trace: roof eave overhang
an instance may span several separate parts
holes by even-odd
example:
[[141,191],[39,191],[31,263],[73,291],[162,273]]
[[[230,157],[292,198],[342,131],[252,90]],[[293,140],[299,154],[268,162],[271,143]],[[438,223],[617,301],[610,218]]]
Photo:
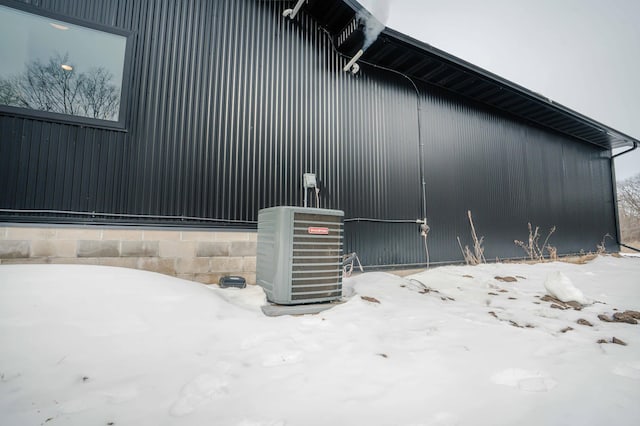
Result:
[[[390,28],[385,28],[374,43],[366,51],[359,61],[399,72],[419,81],[524,120],[606,149],[613,149],[640,144],[640,141],[521,86],[441,50]],[[336,48],[344,55],[353,56],[362,46],[363,34],[359,25],[357,14],[366,10],[356,0],[310,0],[306,10],[325,27],[339,43]]]

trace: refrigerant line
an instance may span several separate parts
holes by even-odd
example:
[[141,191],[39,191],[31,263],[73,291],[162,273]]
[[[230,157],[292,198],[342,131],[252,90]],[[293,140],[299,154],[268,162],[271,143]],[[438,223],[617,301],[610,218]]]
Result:
[[182,215],[178,216],[157,215],[139,214],[117,213],[86,212],[67,210],[28,209],[12,209],[0,208],[0,213],[52,214],[63,214],[75,216],[108,217],[139,219],[157,219],[180,220],[226,223],[249,224],[257,224],[257,221],[245,220],[224,219],[208,218]]
[[[422,139],[421,130],[422,127],[421,122],[422,109],[421,102],[421,94],[416,84],[411,77],[399,71],[358,59],[359,62],[366,64],[375,68],[391,72],[400,75],[410,82],[416,94],[417,128],[419,147],[419,160],[420,176],[422,192],[422,203],[423,217],[421,221],[413,221],[413,223],[421,223],[421,235],[424,239],[426,262],[427,269],[429,267],[430,261],[427,240],[427,236],[430,229],[427,223],[427,207],[426,184],[424,168],[424,143]],[[320,28],[330,40],[332,48],[338,55],[348,59],[350,63],[355,59],[340,52],[335,45],[335,40],[325,28],[321,27]]]

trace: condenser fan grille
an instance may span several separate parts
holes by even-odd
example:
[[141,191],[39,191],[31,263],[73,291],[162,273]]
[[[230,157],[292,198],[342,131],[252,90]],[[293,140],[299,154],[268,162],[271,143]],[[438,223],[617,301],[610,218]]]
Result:
[[324,299],[328,297],[340,297],[342,290],[342,247],[343,231],[342,218],[338,216],[330,216],[318,214],[294,213],[293,251],[292,264],[292,300],[305,300],[317,298]]

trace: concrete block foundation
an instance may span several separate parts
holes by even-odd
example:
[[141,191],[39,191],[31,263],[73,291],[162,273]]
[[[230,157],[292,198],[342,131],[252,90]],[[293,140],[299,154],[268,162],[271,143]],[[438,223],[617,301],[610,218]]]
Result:
[[27,226],[9,224],[0,227],[0,264],[90,264],[131,268],[151,271],[208,284],[215,284],[222,275],[239,275],[244,277],[249,284],[255,284],[257,233],[249,231],[155,230],[109,228],[105,227]]

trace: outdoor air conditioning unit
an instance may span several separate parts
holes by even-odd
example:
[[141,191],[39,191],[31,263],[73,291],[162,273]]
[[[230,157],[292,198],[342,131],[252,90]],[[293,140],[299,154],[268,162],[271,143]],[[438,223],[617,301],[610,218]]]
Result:
[[343,212],[338,210],[296,207],[275,207],[260,210],[258,219],[257,266],[257,282],[265,291],[268,301],[283,305],[290,305],[334,301],[340,299],[342,294]]

